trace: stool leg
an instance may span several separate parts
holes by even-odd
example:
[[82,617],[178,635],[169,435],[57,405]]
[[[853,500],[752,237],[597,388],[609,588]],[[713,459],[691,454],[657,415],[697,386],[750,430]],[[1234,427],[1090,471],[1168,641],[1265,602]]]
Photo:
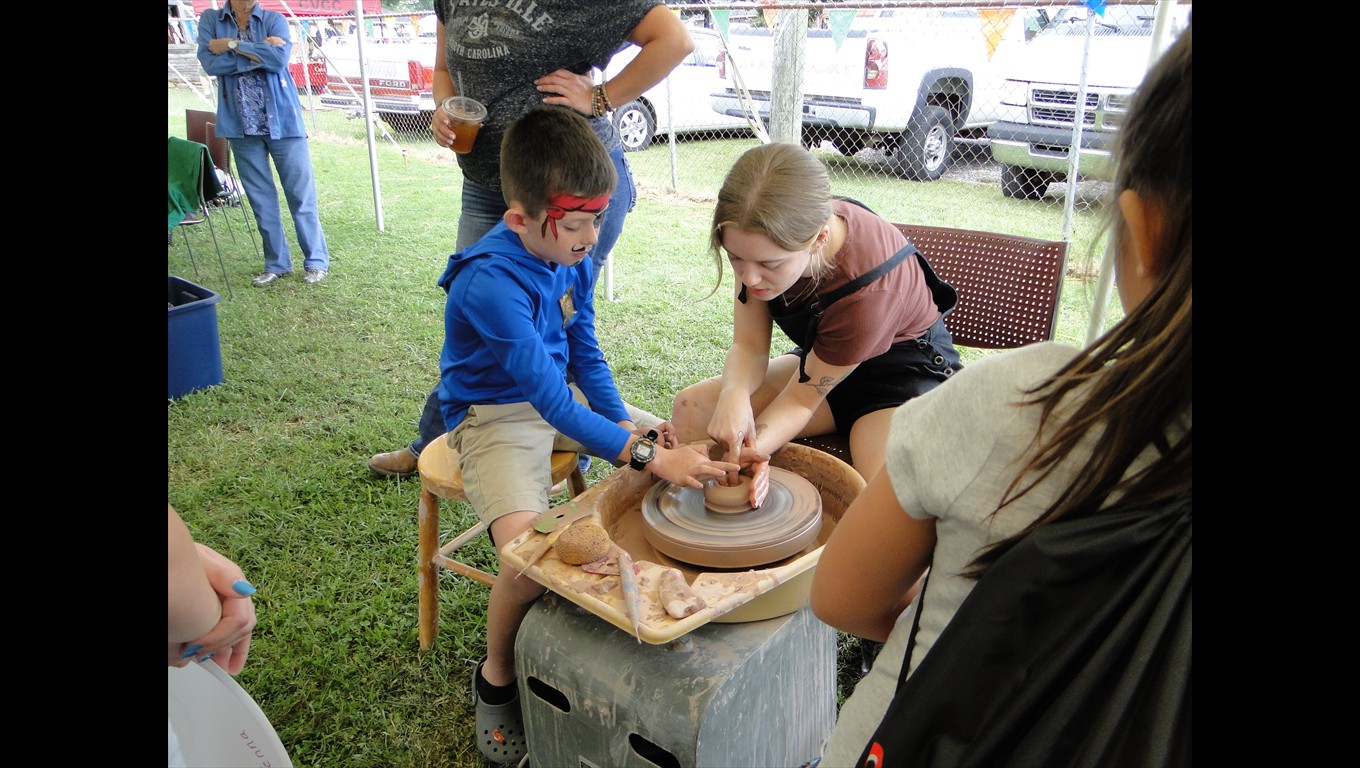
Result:
[[422,488],[419,500],[418,511],[419,542],[418,549],[419,604],[418,625],[420,651],[426,651],[432,647],[436,635],[438,622],[438,585],[439,569],[435,562],[439,541],[439,497]]
[[583,476],[579,467],[573,469],[568,479],[568,486],[573,498],[580,495],[585,492],[587,486]]

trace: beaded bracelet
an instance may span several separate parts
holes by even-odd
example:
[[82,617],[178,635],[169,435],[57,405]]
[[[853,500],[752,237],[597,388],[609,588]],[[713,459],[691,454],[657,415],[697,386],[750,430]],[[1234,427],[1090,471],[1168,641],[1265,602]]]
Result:
[[603,117],[607,111],[613,111],[614,108],[608,97],[604,84],[594,85],[592,92],[592,113],[594,117]]

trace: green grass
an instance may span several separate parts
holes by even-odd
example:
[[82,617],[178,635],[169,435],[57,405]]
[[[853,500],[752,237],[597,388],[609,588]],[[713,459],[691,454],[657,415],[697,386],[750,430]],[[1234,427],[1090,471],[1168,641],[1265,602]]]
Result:
[[[416,418],[436,375],[445,295],[434,284],[454,243],[460,176],[451,153],[424,140],[401,136],[404,152],[384,141],[376,148],[385,221],[377,231],[363,124],[329,112],[318,117],[312,143],[324,227],[333,256],[329,280],[309,287],[295,275],[263,290],[249,286],[263,264],[243,238],[234,243],[218,226],[233,292],[229,298],[204,227],[190,227],[200,271],[196,276],[178,231],[168,253],[168,272],[214,290],[225,383],[168,403],[168,496],[197,538],[239,563],[255,586],[259,622],[241,684],[259,701],[298,766],[479,766],[468,689],[470,671],[483,652],[486,587],[447,573],[440,580],[440,635],[430,653],[417,652],[416,482],[375,478],[364,465],[369,454],[402,446],[414,436]],[[600,339],[626,398],[647,410],[666,415],[678,387],[719,372],[731,332],[730,269],[718,294],[709,297],[717,272],[705,245],[712,196],[726,168],[750,140],[677,143],[684,174],[680,191],[670,192],[669,148],[663,143],[629,157],[643,191],[615,252],[614,301],[599,304]],[[879,174],[837,181],[837,191],[868,202],[889,218],[1057,237],[1059,216],[1041,205],[1003,199],[996,187],[954,183],[914,184]],[[1068,277],[1057,339],[1080,345],[1089,315],[1088,282]],[[169,89],[168,134],[184,136],[184,108],[208,108],[186,89]],[[441,520],[447,535],[472,523],[470,508],[446,504]],[[492,568],[495,556],[483,539],[468,556]],[[1087,212],[1077,232],[1094,230]],[[598,461],[588,480],[605,476]],[[1073,257],[1091,250],[1078,241]]]

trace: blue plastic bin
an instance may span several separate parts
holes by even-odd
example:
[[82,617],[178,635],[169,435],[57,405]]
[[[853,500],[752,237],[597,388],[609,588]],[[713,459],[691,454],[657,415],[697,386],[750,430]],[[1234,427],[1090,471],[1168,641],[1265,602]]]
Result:
[[175,276],[168,276],[168,398],[175,399],[192,391],[220,384],[224,381],[215,305],[221,298],[215,292]]

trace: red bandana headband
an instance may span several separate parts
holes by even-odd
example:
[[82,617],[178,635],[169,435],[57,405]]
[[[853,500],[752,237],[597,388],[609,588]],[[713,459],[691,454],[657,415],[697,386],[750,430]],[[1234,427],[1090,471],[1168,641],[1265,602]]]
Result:
[[547,216],[541,230],[541,237],[546,237],[547,228],[551,225],[555,240],[558,236],[556,222],[564,217],[566,213],[581,211],[594,214],[598,214],[606,209],[610,199],[609,194],[593,198],[585,198],[564,194],[551,196],[546,212]]

